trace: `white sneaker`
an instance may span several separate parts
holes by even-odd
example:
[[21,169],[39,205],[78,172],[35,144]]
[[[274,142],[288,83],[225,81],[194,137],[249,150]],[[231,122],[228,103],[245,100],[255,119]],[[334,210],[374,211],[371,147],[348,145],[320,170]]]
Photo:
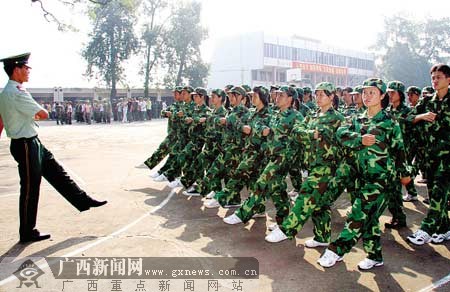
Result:
[[161,175],[160,174],[159,172],[155,172],[153,173],[152,173],[149,175],[150,177],[155,179],[156,178]]
[[241,206],[240,202],[239,204],[227,204],[223,207],[226,208],[237,208]]
[[154,179],[155,182],[159,182],[168,181],[167,177],[163,174],[160,175]]
[[205,198],[208,199],[213,199],[216,193],[213,191],[212,191],[206,195]]
[[403,197],[403,201],[406,202],[417,201],[418,199],[418,197],[416,196],[411,195],[408,193],[406,193]]
[[214,199],[210,199],[210,200],[205,201],[203,205],[207,208],[219,208],[221,206],[219,202],[218,201]]
[[284,234],[280,228],[277,228],[274,230],[265,237],[265,240],[268,242],[275,243],[280,242],[289,238]]
[[432,237],[431,241],[436,244],[438,244],[444,242],[446,240],[450,240],[450,229],[449,231],[443,234],[436,234],[436,233],[432,235]]
[[324,267],[328,268],[333,266],[337,263],[335,262],[339,262],[343,260],[343,258],[338,255],[334,252],[328,249],[326,249],[324,254],[319,258],[317,262],[323,267]]
[[252,216],[252,218],[256,219],[257,218],[266,218],[266,214],[265,212],[263,213],[257,213]]
[[278,224],[274,223],[276,224],[269,225],[268,228],[269,231],[273,231],[279,228]]
[[358,264],[358,268],[362,270],[368,270],[374,267],[377,267],[385,265],[383,264],[385,263],[376,261],[366,258]]
[[229,216],[224,218],[223,221],[228,224],[233,225],[237,224],[242,223],[242,221],[237,215],[233,213],[233,214]]
[[186,196],[190,196],[195,197],[200,196],[200,193],[194,189],[195,190],[188,191],[190,190],[184,191],[181,193]]
[[173,189],[173,188],[182,187],[183,187],[183,185],[180,180],[180,179],[177,178],[173,181],[168,183],[168,186]]
[[309,248],[313,248],[318,247],[327,246],[330,244],[328,243],[319,242],[313,239],[312,239],[305,241],[305,246]]
[[196,185],[194,184],[192,185],[188,188],[187,189],[186,191],[188,192],[192,192],[192,191],[196,190]]
[[422,245],[426,243],[429,243],[432,239],[430,235],[426,232],[420,229],[419,229],[411,235],[410,235],[406,238],[411,242],[416,245]]

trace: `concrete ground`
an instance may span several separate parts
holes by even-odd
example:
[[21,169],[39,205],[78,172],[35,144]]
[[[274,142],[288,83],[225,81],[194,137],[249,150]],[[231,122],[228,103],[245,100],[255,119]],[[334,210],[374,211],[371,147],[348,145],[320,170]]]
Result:
[[[420,201],[412,203],[405,203],[408,227],[398,231],[384,229],[384,223],[391,219],[388,211],[381,219],[383,232],[382,239],[385,265],[368,272],[358,271],[357,264],[366,256],[360,243],[344,257],[344,261],[329,269],[322,268],[316,262],[324,248],[310,249],[304,247],[304,241],[312,237],[312,223],[308,223],[294,241],[271,244],[264,241],[267,231],[266,226],[273,223],[274,207],[270,202],[267,207],[267,218],[255,219],[245,225],[229,226],[222,222],[221,218],[230,213],[228,209],[205,209],[198,197],[184,197],[179,188],[172,192],[164,183],[152,181],[149,169],[137,168],[158,146],[165,136],[166,123],[163,119],[149,122],[124,124],[55,126],[54,122],[40,122],[39,137],[43,143],[65,167],[69,174],[87,191],[97,199],[108,199],[108,205],[81,213],[75,209],[44,180],[41,189],[37,226],[43,232],[49,232],[53,236],[50,240],[24,245],[18,243],[18,205],[19,181],[16,164],[9,152],[9,142],[4,133],[0,140],[0,243],[1,267],[5,268],[22,263],[25,257],[39,258],[52,256],[71,257],[254,257],[259,260],[260,280],[250,281],[243,291],[429,291],[438,286],[437,291],[450,291],[450,240],[440,245],[427,244],[419,247],[409,244],[405,237],[417,229],[428,207],[422,202],[426,189],[425,185],[416,184],[420,194]],[[17,288],[21,282],[9,272],[0,273],[0,291],[120,291],[105,280],[98,285],[97,290],[89,290],[86,281],[77,280],[62,287],[62,281],[53,279],[44,261],[37,262],[45,274],[38,279],[43,288]],[[335,204],[333,215],[333,238],[343,227],[345,215],[349,208],[347,196],[343,195]],[[235,291],[231,283],[224,282],[219,291]],[[179,282],[173,281],[172,291],[186,291]],[[131,283],[125,291],[144,291],[135,289],[137,283]],[[159,291],[156,283],[148,282],[154,286],[145,291]],[[205,286],[199,286],[194,291],[208,291]]]

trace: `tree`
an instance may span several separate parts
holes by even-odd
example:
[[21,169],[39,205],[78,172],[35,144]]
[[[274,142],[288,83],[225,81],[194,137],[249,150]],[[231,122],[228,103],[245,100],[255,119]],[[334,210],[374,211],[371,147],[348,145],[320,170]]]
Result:
[[135,0],[111,0],[108,4],[101,6],[95,6],[91,12],[91,19],[94,25],[93,30],[89,35],[91,39],[82,53],[88,64],[86,75],[91,78],[95,76],[106,82],[107,85],[111,87],[111,99],[116,99],[116,84],[123,78],[123,71],[122,62],[127,59],[138,50],[138,41],[133,30],[133,24],[136,19],[135,15],[137,4]]
[[[53,22],[57,24],[58,30],[62,31],[71,30],[76,30],[72,25],[67,24],[58,17],[53,13],[46,8],[44,4],[45,0],[29,0],[33,3],[38,3],[43,13],[43,17],[49,22]],[[106,5],[113,0],[57,0],[55,1],[67,6],[74,8],[76,6],[86,5],[87,3],[91,3],[101,5]]]
[[163,56],[163,50],[165,43],[166,27],[165,29],[166,20],[161,19],[161,13],[167,6],[167,0],[143,0],[144,15],[148,22],[144,25],[144,29],[141,38],[143,42],[144,62],[143,66],[144,78],[144,97],[147,98],[149,93],[150,74],[153,68]]
[[450,36],[450,18],[444,18],[439,20],[431,19],[421,22],[408,19],[401,15],[397,15],[385,19],[385,30],[379,34],[374,49],[380,62],[378,69],[382,78],[389,80],[400,80],[407,85],[413,85],[422,86],[429,85],[430,81],[428,72],[431,64],[435,63],[448,62],[450,54],[450,46],[446,41]]
[[[167,46],[166,61],[168,68],[168,75],[165,79],[167,87],[173,87],[173,85],[182,83],[183,78],[193,81],[198,85],[204,85],[204,80],[207,76],[208,66],[202,62],[199,48],[201,43],[207,36],[207,31],[200,24],[201,4],[196,2],[187,2],[175,10],[171,19],[171,28],[167,37]],[[199,68],[194,69],[195,65]]]

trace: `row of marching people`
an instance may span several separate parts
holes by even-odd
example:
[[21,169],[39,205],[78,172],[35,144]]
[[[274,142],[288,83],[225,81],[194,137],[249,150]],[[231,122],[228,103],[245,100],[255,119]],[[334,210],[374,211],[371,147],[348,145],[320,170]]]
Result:
[[[209,208],[237,208],[233,214],[224,218],[224,222],[231,225],[245,223],[255,217],[265,217],[265,203],[270,197],[276,209],[276,224],[269,227],[270,232],[265,239],[270,243],[294,238],[310,217],[314,225],[314,237],[304,244],[311,248],[324,246],[328,247],[317,262],[324,267],[334,266],[362,238],[367,257],[357,265],[362,271],[383,265],[379,219],[387,207],[394,217],[385,227],[400,228],[407,225],[402,205],[402,186],[406,186],[408,193],[404,200],[413,200],[417,195],[413,180],[419,166],[426,173],[430,207],[418,230],[407,237],[412,244],[439,243],[450,239],[450,229],[448,212],[449,182],[450,92],[450,67],[441,63],[430,68],[431,80],[435,93],[420,99],[415,107],[406,108],[403,82],[393,81],[387,84],[378,78],[367,79],[352,92],[352,101],[336,109],[333,105],[336,87],[328,81],[317,84],[314,91],[315,103],[310,99],[307,104],[304,98],[309,89],[290,86],[273,86],[269,91],[266,87],[227,86],[225,90],[214,89],[209,96],[204,88],[176,87],[174,91],[175,103],[162,114],[168,118],[168,135],[144,165],[152,169],[168,155],[165,165],[152,175],[155,181],[168,181],[171,188],[183,187],[185,196],[205,196],[204,207]],[[344,191],[350,194],[351,208],[344,228],[335,240],[331,240],[331,206]],[[297,195],[291,205],[286,180],[289,176]],[[240,193],[245,186],[250,192],[248,198],[242,202]],[[407,91],[418,93],[418,88],[412,87]]]

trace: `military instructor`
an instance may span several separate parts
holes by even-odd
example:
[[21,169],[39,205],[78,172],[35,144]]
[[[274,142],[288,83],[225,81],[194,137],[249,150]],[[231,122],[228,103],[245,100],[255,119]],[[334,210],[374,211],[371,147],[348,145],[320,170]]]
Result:
[[3,121],[5,132],[11,139],[10,152],[18,164],[20,180],[20,193],[19,206],[20,222],[19,235],[22,243],[44,240],[50,238],[50,234],[43,234],[36,229],[36,222],[41,180],[42,176],[65,198],[76,208],[80,211],[85,211],[92,207],[98,207],[104,205],[108,201],[98,201],[91,198],[70,178],[62,167],[55,159],[53,155],[41,142],[38,137],[36,120],[48,119],[48,112],[37,103],[23,86],[23,83],[28,81],[31,67],[27,66],[30,53],[5,58],[0,60],[4,65],[4,69],[9,79],[3,91],[0,95],[0,116]]

